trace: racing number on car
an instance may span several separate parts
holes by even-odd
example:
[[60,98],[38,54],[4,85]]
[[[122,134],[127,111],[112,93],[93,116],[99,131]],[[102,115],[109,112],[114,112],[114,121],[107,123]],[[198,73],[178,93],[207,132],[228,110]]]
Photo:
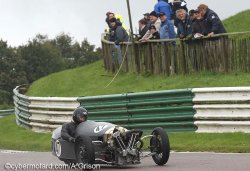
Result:
[[100,132],[109,126],[107,125],[100,125],[102,126],[97,126],[94,130],[95,133],[99,133]]

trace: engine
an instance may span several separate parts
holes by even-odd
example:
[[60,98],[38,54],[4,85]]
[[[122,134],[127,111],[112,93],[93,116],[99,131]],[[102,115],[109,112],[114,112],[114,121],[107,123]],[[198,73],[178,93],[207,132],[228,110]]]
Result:
[[[142,142],[140,140],[141,137],[143,132],[140,130],[128,130],[124,128],[119,126],[115,126],[115,127],[109,130],[104,134],[103,141],[105,143],[107,143],[107,150],[111,152],[111,155],[115,163],[119,165],[130,164],[139,164],[140,162],[140,154]],[[137,145],[139,144],[140,146]]]

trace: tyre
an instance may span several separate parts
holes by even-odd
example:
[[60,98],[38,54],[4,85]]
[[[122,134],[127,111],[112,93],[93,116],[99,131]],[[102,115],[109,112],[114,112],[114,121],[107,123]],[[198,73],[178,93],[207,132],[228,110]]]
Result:
[[150,149],[152,153],[155,153],[152,157],[154,161],[157,165],[165,165],[167,162],[169,158],[170,152],[170,146],[168,136],[166,132],[165,132],[163,128],[159,127],[158,127],[154,129],[152,133],[153,137],[150,140]]
[[75,147],[76,161],[78,164],[82,164],[87,166],[88,165],[93,165],[95,162],[95,153],[94,146],[90,137],[86,136],[78,136],[75,143]]

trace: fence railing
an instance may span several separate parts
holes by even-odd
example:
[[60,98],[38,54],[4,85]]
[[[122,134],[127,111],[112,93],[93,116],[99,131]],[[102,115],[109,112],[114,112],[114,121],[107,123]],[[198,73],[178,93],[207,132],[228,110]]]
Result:
[[[136,42],[133,50],[131,43],[125,43],[121,44],[122,58],[126,53],[122,69],[125,72],[133,72],[157,74],[167,75],[174,74],[186,74],[194,72],[210,71],[213,72],[224,72],[239,71],[246,72],[250,71],[250,30],[249,32],[233,33],[216,35],[213,37],[205,37],[200,39],[184,40],[175,39],[176,43],[174,45],[172,40],[150,40],[146,42]],[[117,61],[117,56],[115,52],[117,51],[112,42],[105,40],[105,34],[102,37],[102,45],[104,60],[104,65],[106,70],[114,72],[120,67]]]

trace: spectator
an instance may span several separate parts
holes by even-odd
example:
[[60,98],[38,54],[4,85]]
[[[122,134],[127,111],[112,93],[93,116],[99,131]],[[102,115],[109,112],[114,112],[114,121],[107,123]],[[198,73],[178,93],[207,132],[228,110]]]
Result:
[[127,29],[124,23],[122,22],[123,16],[118,14],[115,15],[113,12],[107,12],[106,15],[106,22],[108,25],[110,30],[112,27],[110,21],[113,17],[114,18],[116,19],[116,23],[122,25],[122,26],[127,32]]
[[[156,29],[156,30],[158,33],[160,28],[161,22],[157,15],[155,11],[152,11],[150,14],[150,18],[151,26],[154,25]],[[145,41],[151,38],[152,36],[151,32],[149,29],[144,36],[138,41]]]
[[160,12],[164,12],[169,20],[170,20],[173,13],[171,7],[168,3],[163,0],[158,0],[158,3],[154,6],[154,10],[158,16],[160,13]]
[[190,10],[190,16],[192,20],[192,29],[194,38],[198,38],[204,36],[205,34],[205,28],[206,30],[203,18],[202,19],[201,15],[198,10]]
[[174,26],[171,21],[167,19],[167,17],[164,12],[161,12],[159,15],[160,21],[161,19],[160,35],[160,39],[172,39],[176,38],[176,34],[174,28]]
[[[115,60],[116,59],[117,59],[119,64],[123,63],[122,62],[122,55],[120,45],[121,42],[127,42],[129,37],[128,36],[127,32],[126,31],[121,25],[115,18],[111,18],[110,22],[113,30],[114,32],[114,41],[115,45],[114,46],[116,49],[117,50],[113,53],[118,55],[113,55]],[[115,57],[116,56],[118,57]]]
[[187,13],[184,9],[180,9],[176,11],[176,14],[177,18],[181,21],[178,23],[177,30],[177,34],[179,38],[184,39],[182,38],[186,38],[188,39],[192,37],[192,23],[191,19]]
[[143,18],[144,19],[139,20],[139,38],[142,38],[146,33],[149,29],[149,27],[151,26],[147,25],[147,21]]
[[189,15],[192,21],[192,22],[196,19],[198,12],[199,14],[198,10],[195,10],[193,9],[189,11]]
[[115,43],[117,46],[120,42],[124,42],[128,41],[128,35],[126,31],[115,18],[112,18],[110,21],[113,31],[114,29],[115,37]]
[[153,25],[152,26],[151,24],[150,31],[152,35],[150,38],[151,40],[156,39],[160,39],[160,35],[158,31],[157,31],[155,26]]
[[174,20],[174,24],[177,28],[179,22],[181,21],[176,17],[176,11],[180,9],[184,9],[187,13],[188,12],[187,5],[185,1],[183,0],[173,0],[172,5],[173,16],[172,17]]
[[[109,28],[108,27],[109,37],[109,41],[114,42],[115,40],[115,33],[114,29],[111,24],[110,20],[114,18],[115,19],[116,19],[115,16],[115,14],[111,12],[107,12],[106,15],[106,22]],[[120,21],[121,20],[116,20],[117,24],[122,25]]]
[[220,19],[216,13],[210,9],[209,9],[207,5],[203,4],[202,4],[198,6],[198,10],[203,18],[204,18],[204,22],[205,26],[206,29],[205,34],[209,36],[213,36],[215,34],[227,33]]
[[144,13],[146,14],[142,14],[144,15],[144,19],[146,22],[147,27],[149,28],[151,24],[150,19],[150,14],[148,13]]

